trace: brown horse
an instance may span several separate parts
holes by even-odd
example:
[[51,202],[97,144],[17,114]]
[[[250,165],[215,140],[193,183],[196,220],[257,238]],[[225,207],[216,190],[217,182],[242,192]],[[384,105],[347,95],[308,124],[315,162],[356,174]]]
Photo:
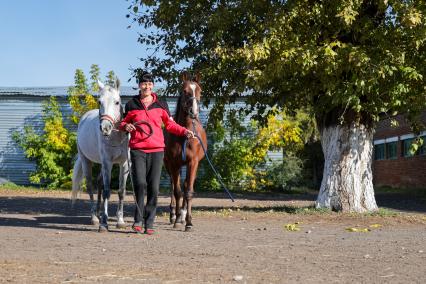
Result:
[[[192,201],[194,193],[194,184],[196,177],[199,163],[205,156],[200,140],[202,141],[205,150],[207,150],[207,142],[206,133],[202,126],[199,116],[199,105],[201,96],[200,77],[197,73],[195,80],[191,80],[187,72],[182,75],[183,83],[183,87],[182,92],[178,100],[176,111],[174,118],[177,123],[193,131],[197,137],[188,140],[184,137],[180,137],[167,133],[165,135],[165,139],[166,147],[164,161],[166,169],[170,176],[171,180],[170,222],[174,223],[174,227],[178,228],[185,218],[185,230],[189,232],[192,228]],[[182,193],[180,183],[180,171],[181,167],[187,165],[186,176],[184,184],[183,202],[182,200]]]

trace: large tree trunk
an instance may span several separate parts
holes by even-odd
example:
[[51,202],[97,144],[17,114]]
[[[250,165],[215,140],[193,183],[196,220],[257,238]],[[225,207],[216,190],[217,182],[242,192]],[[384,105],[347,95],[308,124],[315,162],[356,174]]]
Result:
[[378,209],[375,199],[372,178],[372,167],[371,169],[373,146],[373,136],[374,128],[366,126],[362,124],[353,122],[349,125],[329,125],[321,129],[321,141],[325,160],[323,177],[319,194],[316,203],[316,208],[329,208],[333,210],[347,212],[359,212],[374,211]]

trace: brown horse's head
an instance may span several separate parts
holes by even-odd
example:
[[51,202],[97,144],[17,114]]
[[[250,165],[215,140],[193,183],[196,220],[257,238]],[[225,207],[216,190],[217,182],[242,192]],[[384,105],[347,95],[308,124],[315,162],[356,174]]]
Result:
[[177,108],[177,112],[183,111],[185,115],[189,115],[192,118],[197,118],[199,113],[199,105],[201,97],[200,76],[201,75],[197,74],[194,79],[191,79],[189,73],[185,72],[182,77],[183,83],[183,87],[181,95],[178,102]]

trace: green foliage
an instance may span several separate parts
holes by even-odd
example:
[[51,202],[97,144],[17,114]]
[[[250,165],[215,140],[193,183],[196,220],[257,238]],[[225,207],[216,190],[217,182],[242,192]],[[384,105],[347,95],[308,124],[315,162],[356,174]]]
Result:
[[265,179],[270,180],[271,187],[280,189],[284,191],[289,191],[294,186],[300,184],[302,180],[303,162],[301,158],[295,155],[286,155],[281,163],[275,163],[268,171]]
[[[246,128],[241,123],[245,118],[233,111],[229,111],[225,123],[211,124],[207,132],[211,135],[210,140],[214,141],[213,145],[209,145],[209,156],[212,157],[212,161],[227,186],[231,189],[258,190],[275,188],[288,189],[290,184],[295,185],[301,180],[301,174],[303,166],[303,162],[297,155],[302,148],[308,131],[303,131],[309,124],[306,120],[309,116],[304,116],[301,110],[296,117],[290,117],[284,112],[280,112],[275,115],[270,115],[267,120],[267,126],[260,127],[254,122]],[[207,161],[203,161],[202,166],[205,170],[204,176],[200,176],[202,187],[217,189],[221,186],[208,165]],[[279,150],[285,152],[283,163],[266,166],[269,160],[267,153],[271,150]]]
[[26,125],[22,132],[14,132],[12,136],[13,140],[23,149],[27,158],[37,162],[36,170],[31,174],[29,179],[32,183],[45,185],[49,188],[66,187],[70,187],[71,172],[73,159],[76,153],[76,134],[66,129],[63,124],[63,119],[58,102],[55,97],[50,97],[49,101],[43,103],[42,117],[44,124],[44,128],[40,134],[35,132],[32,126]]
[[[385,0],[277,1],[195,1],[133,0],[129,10],[129,16],[146,30],[139,37],[139,43],[154,47],[155,52],[144,60],[145,67],[151,69],[155,75],[167,80],[172,88],[178,89],[178,73],[190,62],[190,69],[200,71],[204,78],[209,78],[203,82],[204,95],[209,98],[213,97],[219,106],[231,101],[244,93],[251,105],[286,107],[292,109],[310,105],[320,122],[329,115],[333,116],[333,123],[350,123],[354,121],[371,122],[377,120],[380,113],[406,113],[412,121],[416,121],[417,113],[425,107],[426,43],[426,5],[424,1],[402,0],[389,1]],[[151,34],[152,26],[159,31]],[[220,117],[222,112],[213,112]],[[254,118],[261,120],[262,115]]]

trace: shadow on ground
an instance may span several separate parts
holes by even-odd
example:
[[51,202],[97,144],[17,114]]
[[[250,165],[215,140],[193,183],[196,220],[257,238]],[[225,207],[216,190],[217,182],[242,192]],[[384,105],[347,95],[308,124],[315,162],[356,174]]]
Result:
[[[47,197],[21,196],[1,196],[0,201],[0,227],[5,226],[33,227],[69,230],[86,231],[95,230],[94,227],[89,228],[82,226],[75,227],[75,225],[88,225],[90,220],[90,209],[91,205],[89,200],[77,200],[73,207],[69,198]],[[402,192],[376,192],[376,199],[379,207],[400,211],[409,212],[422,213],[426,213],[426,198],[424,195],[411,192]],[[313,193],[307,194],[290,195],[280,194],[235,194],[235,198],[249,200],[278,201],[292,201],[296,200],[305,201],[314,201],[317,196]],[[252,205],[248,206],[240,206],[238,210],[249,212],[266,212],[272,210],[276,212],[297,213],[309,207],[302,208],[289,204],[289,205],[281,203],[263,206]],[[195,201],[193,208],[194,211],[212,212],[227,209],[235,208],[233,203],[226,203],[226,206],[219,206],[197,205]],[[223,194],[217,193],[202,193],[197,195],[198,197],[215,199],[226,198]],[[126,201],[125,206],[125,216],[133,216],[135,208],[133,202]],[[115,221],[115,213],[117,209],[117,202],[110,202],[109,211],[112,225]],[[169,210],[168,206],[158,206],[157,215],[168,214]],[[11,216],[13,215],[29,215],[27,216]]]

